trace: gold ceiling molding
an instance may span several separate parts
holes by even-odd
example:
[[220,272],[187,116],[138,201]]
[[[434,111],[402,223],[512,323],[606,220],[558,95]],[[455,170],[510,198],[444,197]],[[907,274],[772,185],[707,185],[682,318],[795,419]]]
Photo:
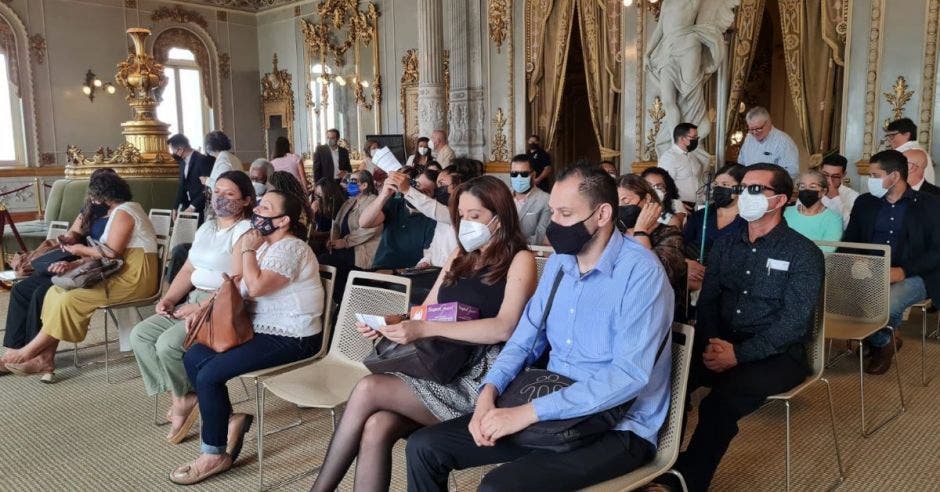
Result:
[[[200,74],[203,85],[203,91],[210,108],[214,107],[211,86],[211,66],[209,50],[205,43],[194,33],[186,28],[172,27],[160,33],[156,38],[153,44],[153,58],[162,65],[167,62],[169,50],[175,47],[184,48],[192,52],[200,69]],[[220,73],[222,70],[222,58],[228,54],[221,54],[219,58],[220,62]]]
[[507,122],[502,107],[498,107],[495,116],[492,121],[495,128],[493,136],[491,161],[509,161],[509,155],[507,138],[504,130]]
[[892,117],[884,119],[884,127],[887,128],[888,124],[904,117],[904,110],[906,105],[910,100],[914,94],[913,90],[908,91],[908,84],[904,76],[898,76],[890,92],[882,93],[885,99],[891,107]]
[[40,65],[44,64],[47,46],[46,41],[43,35],[39,33],[29,36],[29,49],[31,57]]
[[[368,45],[377,37],[378,18],[380,14],[374,3],[368,2],[365,12],[358,9],[359,0],[323,0],[318,4],[317,11],[320,21],[315,23],[305,19],[301,19],[303,33],[308,49],[312,55],[317,55],[324,62],[327,56],[333,56],[336,66],[344,66],[346,62],[345,56],[347,51],[358,42]],[[342,42],[334,42],[334,37],[342,37]],[[345,34],[340,33],[345,29]]]
[[935,75],[936,71],[938,26],[940,22],[940,0],[929,0],[927,6],[923,70],[922,91],[920,107],[920,128],[918,140],[924,148],[929,149],[933,119],[933,109],[935,94]]
[[417,86],[419,82],[419,72],[417,52],[415,49],[409,49],[401,59],[402,67],[402,75],[400,81],[400,114],[406,114],[406,92],[408,87]]
[[502,43],[506,40],[510,24],[511,12],[511,6],[509,0],[490,0],[488,8],[488,18],[489,36],[491,40],[497,46],[497,53],[501,52]]
[[878,74],[880,67],[881,43],[884,20],[884,12],[885,0],[872,0],[870,12],[870,29],[868,39],[866,87],[865,98],[865,115],[864,120],[865,130],[863,140],[863,161],[867,162],[876,149],[877,143],[874,138],[876,114],[878,100],[877,96],[878,88]]
[[183,8],[177,4],[172,7],[160,7],[154,10],[151,15],[151,21],[155,22],[159,22],[164,20],[168,20],[183,24],[188,23],[193,23],[205,29],[208,29],[208,24],[205,18],[199,12]]

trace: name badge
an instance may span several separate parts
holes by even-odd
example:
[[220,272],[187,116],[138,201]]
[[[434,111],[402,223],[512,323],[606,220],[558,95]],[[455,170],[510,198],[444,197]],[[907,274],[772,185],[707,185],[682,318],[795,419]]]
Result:
[[785,271],[789,271],[789,262],[780,260],[772,259],[768,259],[767,262],[768,274],[770,270]]

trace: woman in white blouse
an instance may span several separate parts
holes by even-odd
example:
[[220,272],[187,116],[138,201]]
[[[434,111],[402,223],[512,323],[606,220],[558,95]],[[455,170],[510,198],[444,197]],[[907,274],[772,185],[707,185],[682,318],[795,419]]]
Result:
[[324,303],[324,294],[319,275],[319,266],[313,252],[302,238],[306,235],[306,221],[310,220],[311,214],[304,198],[278,190],[271,190],[261,198],[252,218],[252,230],[244,234],[235,247],[234,253],[239,256],[239,266],[234,273],[242,276],[241,288],[253,321],[254,336],[251,340],[224,353],[217,353],[202,344],[193,345],[184,355],[184,365],[197,394],[202,419],[201,438],[201,453],[197,459],[172,471],[169,479],[178,484],[193,484],[229,469],[240,452],[245,433],[249,430],[254,416],[233,413],[226,386],[227,381],[244,373],[297,361],[309,357],[318,350],[322,341],[320,319]]
[[255,204],[253,185],[247,175],[239,171],[228,171],[217,178],[211,204],[216,217],[207,221],[197,230],[187,260],[155,308],[156,314],[137,324],[131,333],[130,342],[136,357],[147,394],[151,396],[166,392],[170,393],[172,403],[166,415],[171,424],[167,439],[170,443],[177,444],[186,438],[198,415],[196,395],[192,389],[182,361],[185,351],[182,346],[186,336],[185,319],[199,309],[199,304],[207,301],[222,284],[222,273],[232,274],[235,268],[232,252],[235,243],[250,227],[249,217]]
[[229,137],[224,133],[220,131],[212,131],[205,136],[204,141],[206,152],[215,158],[210,174],[206,179],[205,184],[210,191],[215,190],[215,182],[222,173],[233,170],[243,171],[243,165],[239,158],[229,151],[232,147]]

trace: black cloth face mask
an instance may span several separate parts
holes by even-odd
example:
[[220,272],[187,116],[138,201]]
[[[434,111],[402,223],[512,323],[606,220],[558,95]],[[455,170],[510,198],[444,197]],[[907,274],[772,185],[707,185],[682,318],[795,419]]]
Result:
[[90,215],[94,218],[98,218],[106,216],[110,208],[106,203],[91,203],[89,210]]
[[597,212],[596,208],[588,217],[583,220],[569,226],[564,226],[554,221],[550,222],[546,230],[546,236],[556,253],[576,255],[581,251],[586,244],[590,241],[594,234],[588,231],[584,223],[592,217]]
[[259,231],[262,236],[267,236],[275,232],[279,228],[273,224],[273,220],[283,217],[287,214],[283,214],[273,217],[265,217],[255,213],[253,215],[251,224],[253,228]]
[[446,188],[447,187],[438,187],[434,194],[434,198],[440,203],[444,205],[448,205],[450,198],[450,194]]
[[818,191],[814,190],[807,190],[800,190],[798,193],[798,200],[803,206],[808,208],[814,206],[821,199]]
[[725,208],[733,202],[733,189],[728,187],[716,186],[712,190],[712,199],[715,206],[719,208]]
[[641,209],[638,205],[632,204],[633,205],[618,206],[618,223],[617,221],[618,228],[621,232],[625,232],[629,229],[634,227],[638,219]]

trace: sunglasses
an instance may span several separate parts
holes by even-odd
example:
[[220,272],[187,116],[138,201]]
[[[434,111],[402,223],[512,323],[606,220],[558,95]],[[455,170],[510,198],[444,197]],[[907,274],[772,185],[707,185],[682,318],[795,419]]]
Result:
[[352,179],[348,179],[347,183],[355,184],[359,184],[359,180],[355,178],[350,178]]
[[530,176],[530,172],[528,171],[514,171],[509,173],[511,177],[515,178],[516,177],[528,178]]
[[770,186],[766,186],[761,184],[753,184],[751,185],[738,185],[732,188],[734,193],[740,195],[746,192],[751,195],[756,195],[761,194],[765,191],[770,191],[776,194],[779,194],[779,192]]

